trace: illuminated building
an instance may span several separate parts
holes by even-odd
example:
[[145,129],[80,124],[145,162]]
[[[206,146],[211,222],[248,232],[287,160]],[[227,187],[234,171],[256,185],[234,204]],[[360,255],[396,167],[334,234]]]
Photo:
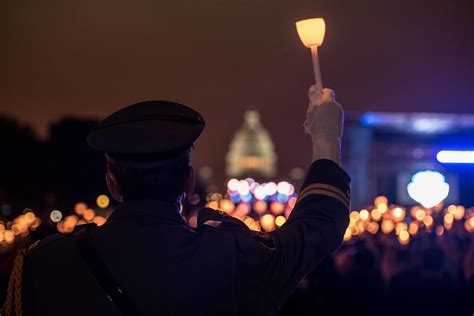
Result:
[[267,179],[275,176],[277,171],[277,156],[274,150],[274,146],[268,131],[261,125],[259,112],[255,110],[248,110],[244,115],[244,123],[242,127],[237,130],[231,142],[229,151],[226,157],[226,173],[228,177],[243,178],[252,177],[258,179]]

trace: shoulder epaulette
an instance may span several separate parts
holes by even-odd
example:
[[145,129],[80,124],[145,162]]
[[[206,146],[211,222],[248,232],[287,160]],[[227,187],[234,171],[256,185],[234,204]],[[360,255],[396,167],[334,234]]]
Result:
[[84,229],[89,229],[97,227],[96,223],[92,222],[90,223],[83,224],[79,225],[76,225],[73,231],[69,233],[66,234],[66,236],[70,236],[73,235],[78,232]]
[[55,242],[56,241],[61,240],[66,237],[65,236],[65,235],[58,233],[51,235],[42,240],[38,240],[31,244],[27,250],[26,255],[30,255],[34,253],[40,249]]
[[206,207],[199,210],[197,218],[197,230],[200,231],[203,227],[203,225],[217,226],[221,223],[227,223],[239,225],[244,223],[239,220],[222,211],[212,209],[207,207]]
[[240,219],[233,217],[226,213],[221,211],[208,208],[204,208],[199,211],[198,216],[198,221],[197,232],[201,231],[204,225],[217,226],[222,223],[229,224],[228,228],[243,230],[248,234],[247,236],[262,244],[266,247],[270,249],[275,249],[276,246],[274,238],[269,234],[264,232],[250,230]]
[[44,239],[35,241],[35,242],[31,244],[27,250],[26,255],[30,255],[39,250],[59,240],[63,240],[63,239],[72,235],[83,229],[89,229],[97,226],[96,225],[95,223],[88,223],[81,225],[77,225],[72,232],[65,234],[57,233],[49,236]]

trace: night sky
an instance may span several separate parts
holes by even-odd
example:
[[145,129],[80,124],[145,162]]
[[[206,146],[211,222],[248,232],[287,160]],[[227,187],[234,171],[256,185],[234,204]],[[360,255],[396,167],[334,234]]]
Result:
[[320,60],[324,87],[334,88],[338,99],[348,111],[404,111],[474,113],[474,0],[422,1],[418,0],[380,1],[335,0],[211,1],[162,1],[150,0],[128,1],[96,0],[67,1],[61,0],[5,0],[0,3],[1,35],[3,44],[0,51],[0,114],[6,114],[34,126],[40,134],[44,135],[48,125],[66,115],[100,118],[128,104],[147,99],[168,99],[191,105],[206,117],[208,125],[198,144],[194,157],[197,164],[223,168],[225,154],[234,131],[241,125],[243,112],[250,107],[255,107],[262,113],[263,123],[273,136],[282,169],[307,165],[310,158],[310,140],[304,135],[302,127],[307,103],[307,90],[313,79],[310,52],[299,42],[294,25],[297,20],[316,16],[325,17],[327,28],[325,41],[320,50]]

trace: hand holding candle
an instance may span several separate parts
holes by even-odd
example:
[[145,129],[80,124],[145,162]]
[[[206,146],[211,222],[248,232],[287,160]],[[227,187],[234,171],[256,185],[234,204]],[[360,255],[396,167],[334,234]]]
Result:
[[320,18],[313,18],[296,22],[296,26],[298,34],[301,40],[305,46],[311,48],[316,89],[321,90],[323,89],[322,82],[320,71],[318,55],[317,47],[322,45],[324,39],[325,33],[325,24],[324,19]]
[[311,48],[315,80],[315,84],[310,88],[309,95],[310,102],[308,108],[304,125],[306,133],[310,134],[313,142],[313,160],[328,159],[340,165],[340,144],[343,131],[343,110],[341,105],[335,101],[335,95],[333,90],[329,89],[323,89],[319,65],[317,47],[321,45],[324,39],[325,31],[325,21],[321,18],[314,18],[296,22],[296,25],[299,37],[305,46]]

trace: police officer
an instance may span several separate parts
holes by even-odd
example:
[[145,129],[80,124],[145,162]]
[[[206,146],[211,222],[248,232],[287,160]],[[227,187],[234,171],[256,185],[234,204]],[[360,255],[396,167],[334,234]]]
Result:
[[270,233],[255,233],[239,220],[220,212],[205,208],[198,213],[198,224],[196,228],[189,227],[180,215],[180,203],[194,188],[194,172],[190,162],[190,154],[193,144],[203,130],[205,123],[201,115],[189,107],[169,101],[146,101],[126,107],[112,114],[100,123],[88,136],[88,143],[95,149],[105,153],[107,168],[106,180],[110,193],[120,204],[102,227],[87,225],[74,234],[50,236],[30,249],[25,256],[20,306],[25,315],[274,315],[302,278],[339,246],[348,223],[349,197],[349,177],[340,166],[340,143],[343,115],[342,108],[334,99],[334,91],[327,89],[319,91],[312,87],[305,125],[306,132],[310,134],[313,142],[313,160],[299,193],[298,200],[287,222],[280,228]]

